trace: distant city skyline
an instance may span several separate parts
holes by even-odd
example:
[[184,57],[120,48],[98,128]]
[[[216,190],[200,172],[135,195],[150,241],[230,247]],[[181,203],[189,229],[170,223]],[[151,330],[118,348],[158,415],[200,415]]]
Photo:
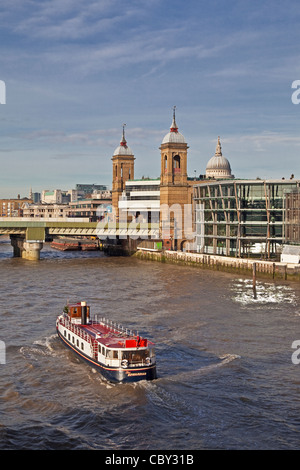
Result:
[[0,104],[0,163],[0,198],[27,197],[30,191],[40,192],[44,189],[72,189],[79,183],[112,185],[112,156],[122,137],[122,125],[126,123],[126,139],[135,156],[135,178],[160,176],[160,145],[171,124],[173,106],[176,105],[176,122],[188,145],[188,176],[204,174],[207,162],[214,155],[219,135],[223,154],[229,161],[235,178],[289,178],[291,174],[299,179],[300,121],[300,104],[292,96],[299,96],[291,85],[300,78],[299,41],[300,10],[296,0],[282,2],[233,0],[222,1],[132,0],[125,2],[118,0],[46,0],[2,0],[0,8],[0,51],[1,57],[0,80],[5,86],[5,104]]

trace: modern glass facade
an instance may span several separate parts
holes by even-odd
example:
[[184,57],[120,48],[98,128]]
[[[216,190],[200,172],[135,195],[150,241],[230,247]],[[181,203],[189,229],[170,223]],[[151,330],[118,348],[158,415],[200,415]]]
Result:
[[227,256],[247,256],[255,254],[269,258],[276,255],[285,239],[285,226],[286,194],[299,189],[300,180],[222,180],[210,182],[206,181],[194,186],[194,192],[193,196],[197,239],[197,251],[215,254],[223,254]]
[[285,242],[289,244],[296,244],[300,245],[300,189],[298,188],[286,194],[285,205]]

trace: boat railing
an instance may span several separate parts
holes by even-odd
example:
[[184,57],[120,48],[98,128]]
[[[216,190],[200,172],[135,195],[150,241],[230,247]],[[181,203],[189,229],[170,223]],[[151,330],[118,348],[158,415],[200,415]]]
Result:
[[[115,335],[119,335],[123,337],[131,338],[135,338],[139,337],[139,332],[131,330],[132,329],[125,328],[121,325],[117,323],[107,319],[104,317],[99,317],[96,315],[89,317],[89,324],[91,325],[100,323],[106,327],[108,332],[114,333]],[[64,314],[61,319],[61,323],[66,327],[86,341],[91,342],[91,337],[81,328],[69,320],[69,318]]]
[[84,330],[80,328],[75,324],[71,322],[65,317],[63,316],[60,321],[61,321],[61,324],[67,328],[72,332],[81,338],[90,343],[92,342],[90,335],[87,334]]
[[117,323],[105,318],[106,317],[99,317],[96,315],[90,317],[90,324],[103,324],[108,330],[108,331],[112,332],[116,334],[121,334],[122,336],[131,337],[136,337],[140,336],[138,331],[134,332],[133,330],[126,328],[124,328],[121,324]]

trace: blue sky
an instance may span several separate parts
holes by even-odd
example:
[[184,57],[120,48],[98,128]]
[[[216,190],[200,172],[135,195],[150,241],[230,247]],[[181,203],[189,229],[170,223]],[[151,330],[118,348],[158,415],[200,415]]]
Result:
[[221,139],[223,154],[229,159],[234,175],[241,178],[289,178],[292,173],[299,179],[300,123],[300,106],[292,103],[292,82],[300,79],[300,3],[295,0],[271,1],[195,0],[52,0],[0,0],[0,79],[6,83],[6,104],[0,104],[0,197],[28,196],[31,186],[34,192],[46,189],[72,189],[78,183],[111,184],[111,157],[121,138],[122,126],[126,122],[126,138],[135,155],[135,177],[158,177],[160,172],[160,143],[171,126],[173,105],[177,107],[176,118],[179,129],[189,145],[188,170],[190,176],[205,173],[206,164],[215,151],[218,135]]

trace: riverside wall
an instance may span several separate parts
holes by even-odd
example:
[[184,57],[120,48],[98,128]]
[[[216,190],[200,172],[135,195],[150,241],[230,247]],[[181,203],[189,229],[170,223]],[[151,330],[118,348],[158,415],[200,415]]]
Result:
[[300,281],[300,264],[291,264],[254,259],[244,258],[238,258],[195,253],[172,251],[154,251],[138,249],[134,256],[140,259],[179,264],[192,266],[229,272],[237,272],[252,275],[254,269],[253,266],[255,262],[255,269],[256,277],[265,277],[273,279],[282,279],[287,280]]

